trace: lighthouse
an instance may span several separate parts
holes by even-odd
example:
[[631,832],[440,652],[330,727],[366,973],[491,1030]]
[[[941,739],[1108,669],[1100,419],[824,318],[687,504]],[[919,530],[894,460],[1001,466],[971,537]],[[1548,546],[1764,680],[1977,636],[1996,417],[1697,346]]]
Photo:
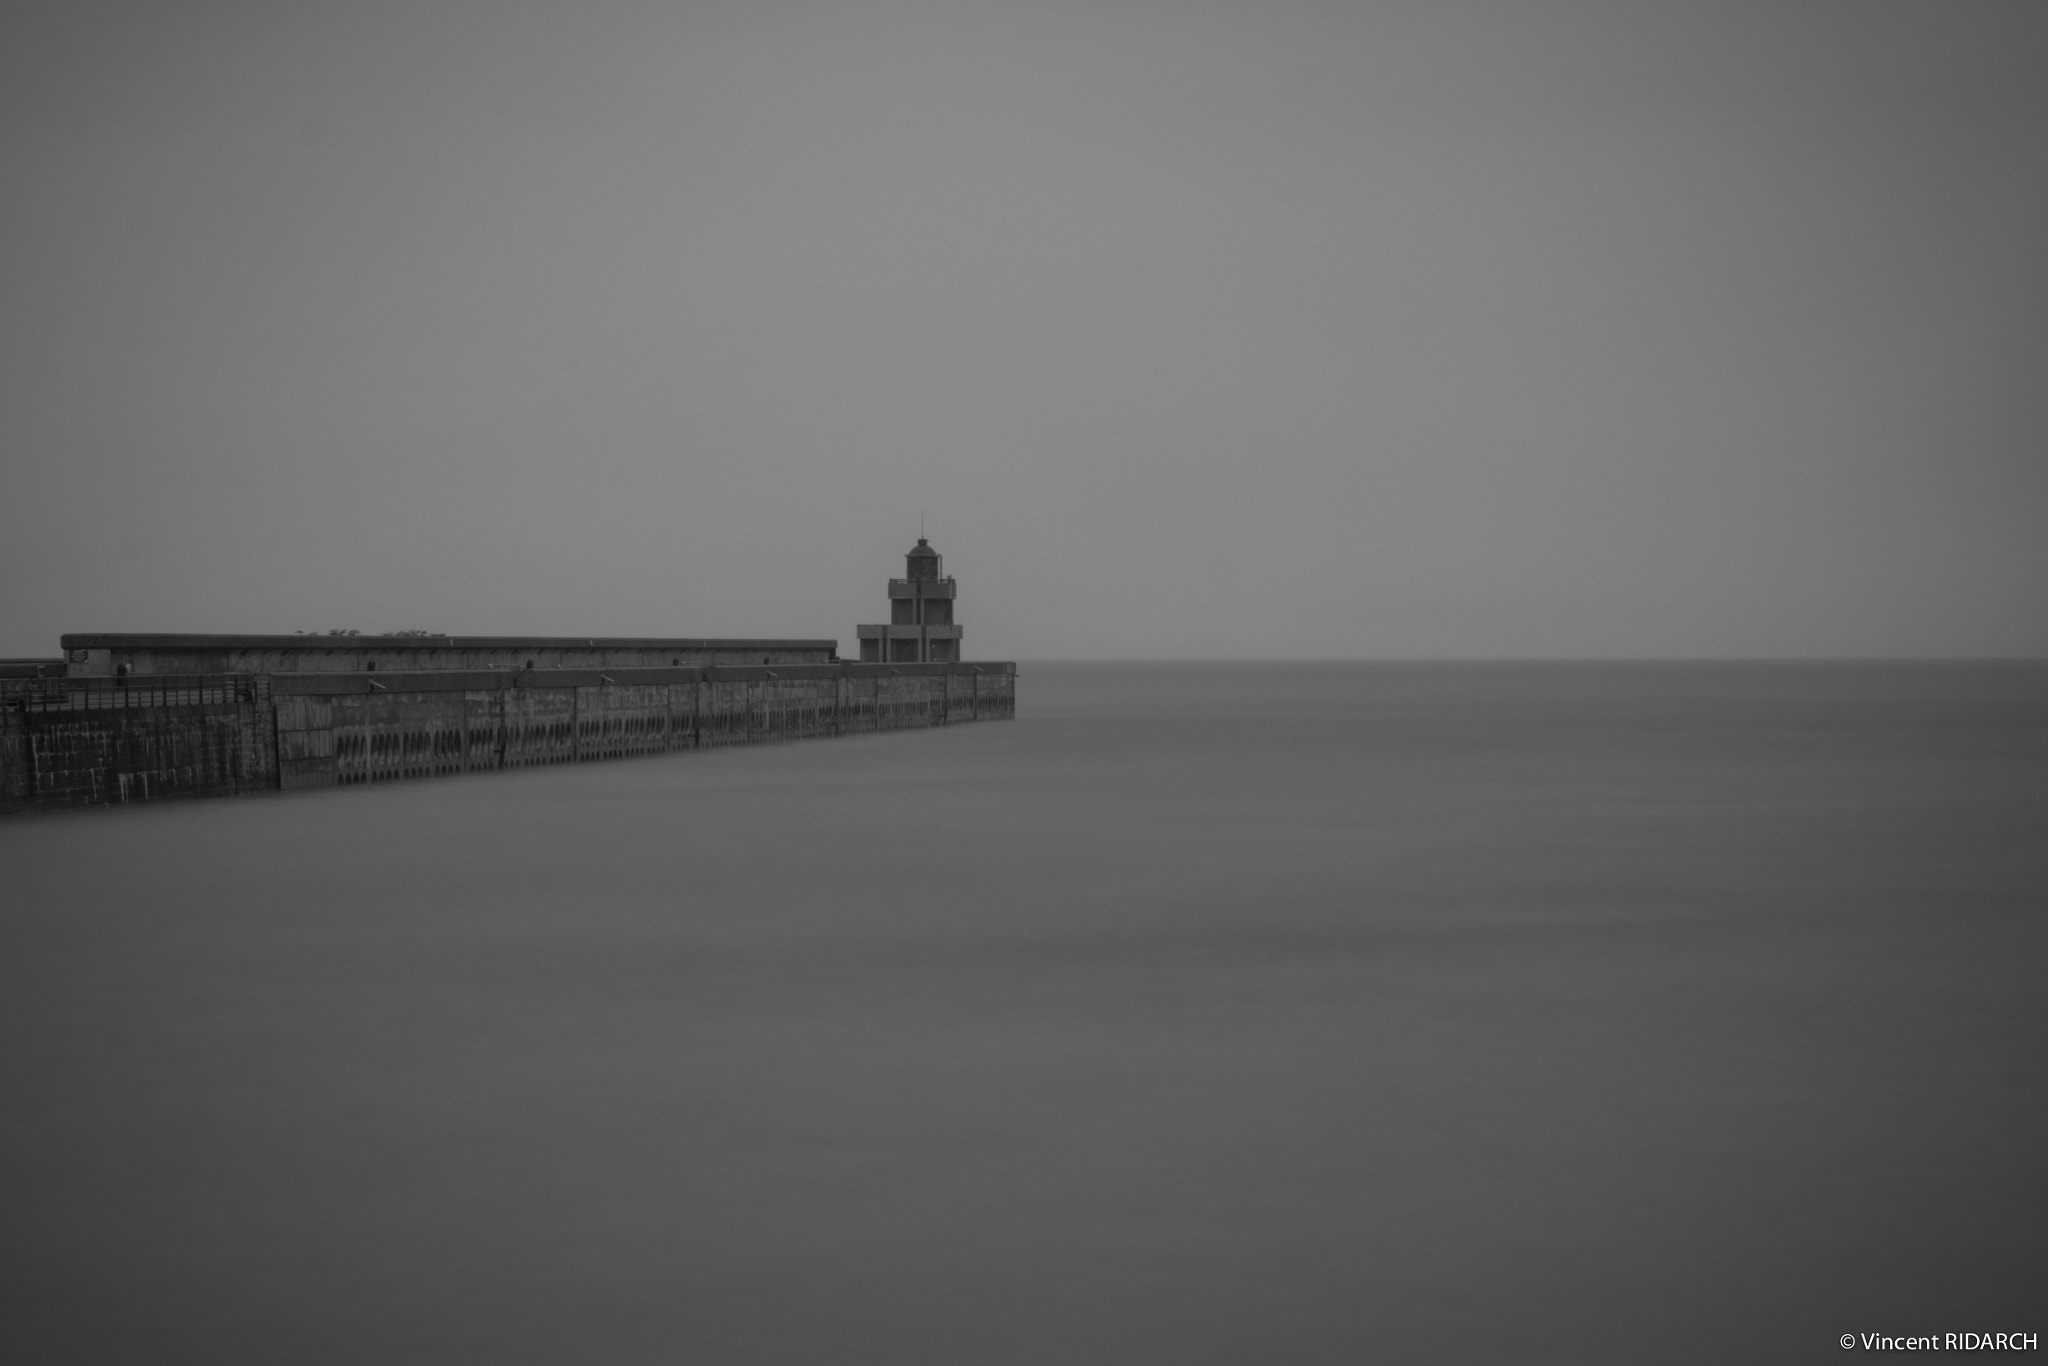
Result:
[[856,627],[862,663],[952,662],[961,659],[960,642],[964,631],[954,620],[955,581],[943,573],[942,558],[922,536],[906,555],[906,577],[889,580],[890,621],[886,624],[864,624]]

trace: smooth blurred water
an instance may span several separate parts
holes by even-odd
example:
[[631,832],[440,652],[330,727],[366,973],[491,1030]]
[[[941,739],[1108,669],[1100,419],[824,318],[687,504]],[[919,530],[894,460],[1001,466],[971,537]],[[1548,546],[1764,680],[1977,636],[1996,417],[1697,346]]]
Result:
[[2048,1331],[2048,991],[2048,668],[2036,665],[1381,665],[1027,666],[1016,722],[325,793],[14,818],[0,823],[1,1354],[14,1361],[277,1363],[1718,1361],[1831,1359],[1843,1332]]

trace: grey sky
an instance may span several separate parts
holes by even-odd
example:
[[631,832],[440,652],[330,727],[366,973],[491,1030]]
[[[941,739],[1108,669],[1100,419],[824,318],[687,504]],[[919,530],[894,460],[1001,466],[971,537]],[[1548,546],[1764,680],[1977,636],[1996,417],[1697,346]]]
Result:
[[1418,4],[836,0],[813,4],[69,3],[12,5],[0,58],[0,478],[5,478],[0,654],[50,653],[63,630],[361,630],[837,636],[877,616],[921,508],[960,585],[970,655],[986,657],[2043,653],[2048,640],[2048,8],[2035,1]]

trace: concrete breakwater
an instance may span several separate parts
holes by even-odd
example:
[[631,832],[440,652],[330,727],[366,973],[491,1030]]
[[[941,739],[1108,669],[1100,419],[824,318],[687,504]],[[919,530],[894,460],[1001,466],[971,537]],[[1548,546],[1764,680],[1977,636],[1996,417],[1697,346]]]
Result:
[[1011,663],[833,664],[262,674],[164,674],[0,680],[0,813],[182,797],[233,795],[657,754],[697,748],[947,725],[1013,716],[1015,668]]

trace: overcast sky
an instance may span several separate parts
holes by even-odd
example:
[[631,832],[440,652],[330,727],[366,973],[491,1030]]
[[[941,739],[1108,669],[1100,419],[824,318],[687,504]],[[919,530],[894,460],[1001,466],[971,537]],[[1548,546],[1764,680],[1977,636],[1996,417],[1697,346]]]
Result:
[[879,618],[922,511],[951,572],[975,658],[2044,653],[2048,633],[2048,4],[1613,0],[1319,0],[737,0],[733,3],[13,3],[0,42],[0,608],[0,655],[53,654],[62,631],[363,631],[836,636]]

